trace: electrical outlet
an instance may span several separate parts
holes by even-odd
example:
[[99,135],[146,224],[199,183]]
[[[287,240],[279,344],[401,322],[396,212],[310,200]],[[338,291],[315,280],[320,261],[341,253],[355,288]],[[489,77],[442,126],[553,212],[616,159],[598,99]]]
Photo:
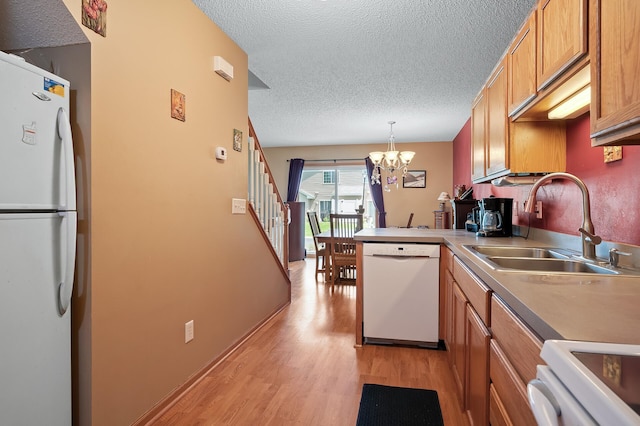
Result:
[[192,320],[185,323],[185,343],[187,343],[194,339],[194,321]]
[[536,212],[536,218],[541,219],[542,219],[543,216],[542,211],[542,201],[537,201],[535,210]]
[[233,198],[232,201],[232,214],[246,214],[246,199],[239,199]]

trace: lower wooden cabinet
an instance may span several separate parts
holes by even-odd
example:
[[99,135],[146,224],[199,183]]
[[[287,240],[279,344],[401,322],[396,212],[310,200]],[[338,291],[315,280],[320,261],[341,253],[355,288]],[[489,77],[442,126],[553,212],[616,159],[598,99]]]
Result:
[[447,249],[441,252],[441,289],[444,293],[442,322],[443,326],[442,333],[448,353],[449,362],[462,410],[466,412],[470,424],[474,426],[529,425],[535,426],[536,422],[529,407],[526,392],[526,385],[536,374],[536,366],[543,363],[539,355],[543,343],[511,310],[502,300],[498,297],[465,265]]
[[497,424],[511,425],[536,426],[537,424],[529,406],[526,391],[526,383],[523,382],[500,347],[496,340],[491,340],[490,345],[490,378],[491,376],[490,414],[491,424],[495,426]]
[[520,319],[513,314],[508,306],[494,294],[491,301],[492,322],[491,327],[492,336],[500,345],[506,356],[513,365],[521,380],[526,383],[536,377],[536,373],[537,365],[545,363],[540,357],[543,341],[536,336]]
[[492,319],[492,333],[493,337],[490,343],[490,376],[493,400],[490,404],[490,418],[495,420],[497,424],[533,426],[537,424],[529,406],[526,390],[526,386],[531,379],[535,378],[537,365],[545,363],[539,356],[542,345],[542,341],[533,334],[521,320],[514,315],[502,300],[493,295],[491,303]]
[[451,272],[447,269],[441,272],[443,273],[444,307],[443,314],[441,320],[444,335],[443,339],[446,347],[449,351],[449,363],[452,364],[452,349],[451,347],[454,341],[453,322],[453,291],[454,281]]
[[488,328],[491,291],[456,258],[444,259],[453,269],[444,268],[445,312],[445,325],[444,332],[446,345],[449,352],[449,360],[462,410],[466,412],[471,425],[487,425],[489,417],[489,344],[491,337]]
[[439,286],[439,307],[440,311],[439,326],[439,338],[445,342],[445,346],[448,343],[450,334],[449,330],[448,311],[450,308],[448,302],[451,298],[447,296],[453,277],[451,276],[453,257],[453,253],[445,245],[441,245],[440,253]]
[[489,397],[490,404],[489,413],[489,422],[491,426],[512,426],[514,425],[511,421],[505,408],[497,392],[493,383],[490,384]]
[[452,340],[451,344],[452,368],[453,375],[457,386],[458,394],[463,409],[466,408],[465,388],[466,378],[466,329],[467,301],[466,297],[454,280],[453,284],[451,321],[452,319]]
[[467,303],[467,320],[466,339],[467,357],[466,361],[467,369],[467,386],[466,390],[467,410],[468,417],[471,425],[484,425],[488,424],[489,414],[489,346],[491,338],[489,331],[479,316],[471,306]]

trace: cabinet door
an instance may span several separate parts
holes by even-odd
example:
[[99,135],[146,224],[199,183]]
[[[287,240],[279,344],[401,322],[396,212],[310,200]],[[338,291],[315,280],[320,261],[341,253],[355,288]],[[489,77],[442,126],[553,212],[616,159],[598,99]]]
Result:
[[453,361],[452,370],[461,404],[464,409],[466,406],[465,394],[466,354],[466,313],[467,300],[464,294],[455,282],[453,282],[452,320],[452,331],[453,335],[452,344],[452,349]]
[[511,116],[527,105],[536,95],[537,90],[536,77],[537,70],[536,63],[536,22],[537,24],[535,9],[529,18],[514,40],[508,52],[508,71],[509,75],[508,84],[509,115]]
[[506,56],[500,63],[491,76],[486,87],[487,106],[486,163],[486,176],[508,169],[507,144],[508,140],[507,113],[507,83]]
[[[549,85],[556,77],[587,53],[587,0],[542,0],[538,6],[538,23],[539,43],[538,50],[539,54],[538,65],[538,90],[542,89]],[[627,0],[631,3],[636,0]]]
[[470,304],[467,304],[467,334],[466,338],[467,356],[467,386],[466,390],[467,412],[471,425],[487,425],[489,420],[489,347],[491,336],[483,322]]
[[443,339],[448,349],[452,340],[451,323],[451,309],[453,286],[452,267],[454,255],[450,249],[443,245],[441,247],[441,256],[440,260],[441,264],[440,277],[441,281],[440,286],[440,297],[442,316],[441,327],[441,339]]
[[455,355],[454,334],[453,329],[454,325],[453,316],[453,305],[454,283],[453,278],[450,272],[446,270],[445,275],[445,328],[445,335],[444,342],[448,352],[448,360],[451,367],[455,364]]
[[640,72],[640,2],[636,0],[623,0],[613,1],[591,0],[590,5],[591,68],[592,99],[591,104],[591,131],[594,145],[618,143],[628,143],[640,140],[640,85],[637,80]]
[[472,141],[471,152],[471,172],[472,180],[480,179],[486,176],[485,164],[486,152],[485,150],[486,146],[485,140],[486,136],[486,98],[484,89],[473,102],[471,115],[472,119],[471,124]]
[[528,382],[523,382],[496,340],[490,340],[490,370],[491,388],[490,415],[492,426],[495,418],[495,424],[511,424],[521,426],[535,426],[536,422],[533,414],[529,407],[526,387]]
[[489,398],[490,402],[489,417],[490,415],[489,421],[491,426],[514,426],[493,384],[492,382],[490,385],[490,396]]

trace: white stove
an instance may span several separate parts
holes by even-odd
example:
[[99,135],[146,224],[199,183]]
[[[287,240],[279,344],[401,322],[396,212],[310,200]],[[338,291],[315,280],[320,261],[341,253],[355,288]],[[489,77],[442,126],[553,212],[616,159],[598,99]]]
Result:
[[530,404],[539,425],[640,425],[640,345],[615,344],[591,342],[549,340],[544,343],[541,356],[548,366],[538,366],[537,378],[529,383],[528,390]]

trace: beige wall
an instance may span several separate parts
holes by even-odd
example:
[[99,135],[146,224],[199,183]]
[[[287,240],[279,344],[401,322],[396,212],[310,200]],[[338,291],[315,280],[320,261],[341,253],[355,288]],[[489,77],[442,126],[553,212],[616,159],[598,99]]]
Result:
[[[451,142],[430,142],[426,143],[397,143],[399,149],[416,151],[416,155],[410,166],[410,170],[427,170],[426,188],[402,188],[402,181],[397,190],[394,186],[390,192],[384,192],[385,209],[387,213],[387,226],[405,226],[410,213],[414,212],[413,226],[426,225],[430,227],[434,226],[433,210],[437,210],[439,205],[437,198],[441,191],[447,191],[452,194],[453,186],[452,182],[453,146]],[[364,159],[370,151],[377,151],[386,149],[385,143],[360,145],[264,148],[265,154],[281,195],[286,198],[289,166],[288,159],[295,158],[302,158],[306,160],[329,159]],[[258,127],[255,132],[260,138],[260,131]]]
[[[73,129],[76,138],[80,192],[85,195],[80,207],[81,229],[78,269],[79,280],[74,297],[74,345],[75,424],[129,425],[227,349],[288,300],[288,284],[249,215],[231,215],[231,198],[247,198],[247,55],[188,0],[165,2],[109,2],[107,35],[106,39],[81,26],[91,45],[83,51],[90,64],[84,76],[71,78],[73,87],[90,87],[90,96],[81,92],[74,107],[90,111],[90,118],[74,120]],[[170,118],[170,88],[186,94],[186,123]],[[228,83],[211,70],[212,57],[219,54],[234,66],[235,79]],[[245,146],[241,154],[231,149],[233,128],[243,130]],[[184,322],[195,320],[195,340],[184,344]],[[80,23],[81,0],[64,0],[76,21]],[[226,146],[229,160],[222,164],[212,157],[215,146]]]

